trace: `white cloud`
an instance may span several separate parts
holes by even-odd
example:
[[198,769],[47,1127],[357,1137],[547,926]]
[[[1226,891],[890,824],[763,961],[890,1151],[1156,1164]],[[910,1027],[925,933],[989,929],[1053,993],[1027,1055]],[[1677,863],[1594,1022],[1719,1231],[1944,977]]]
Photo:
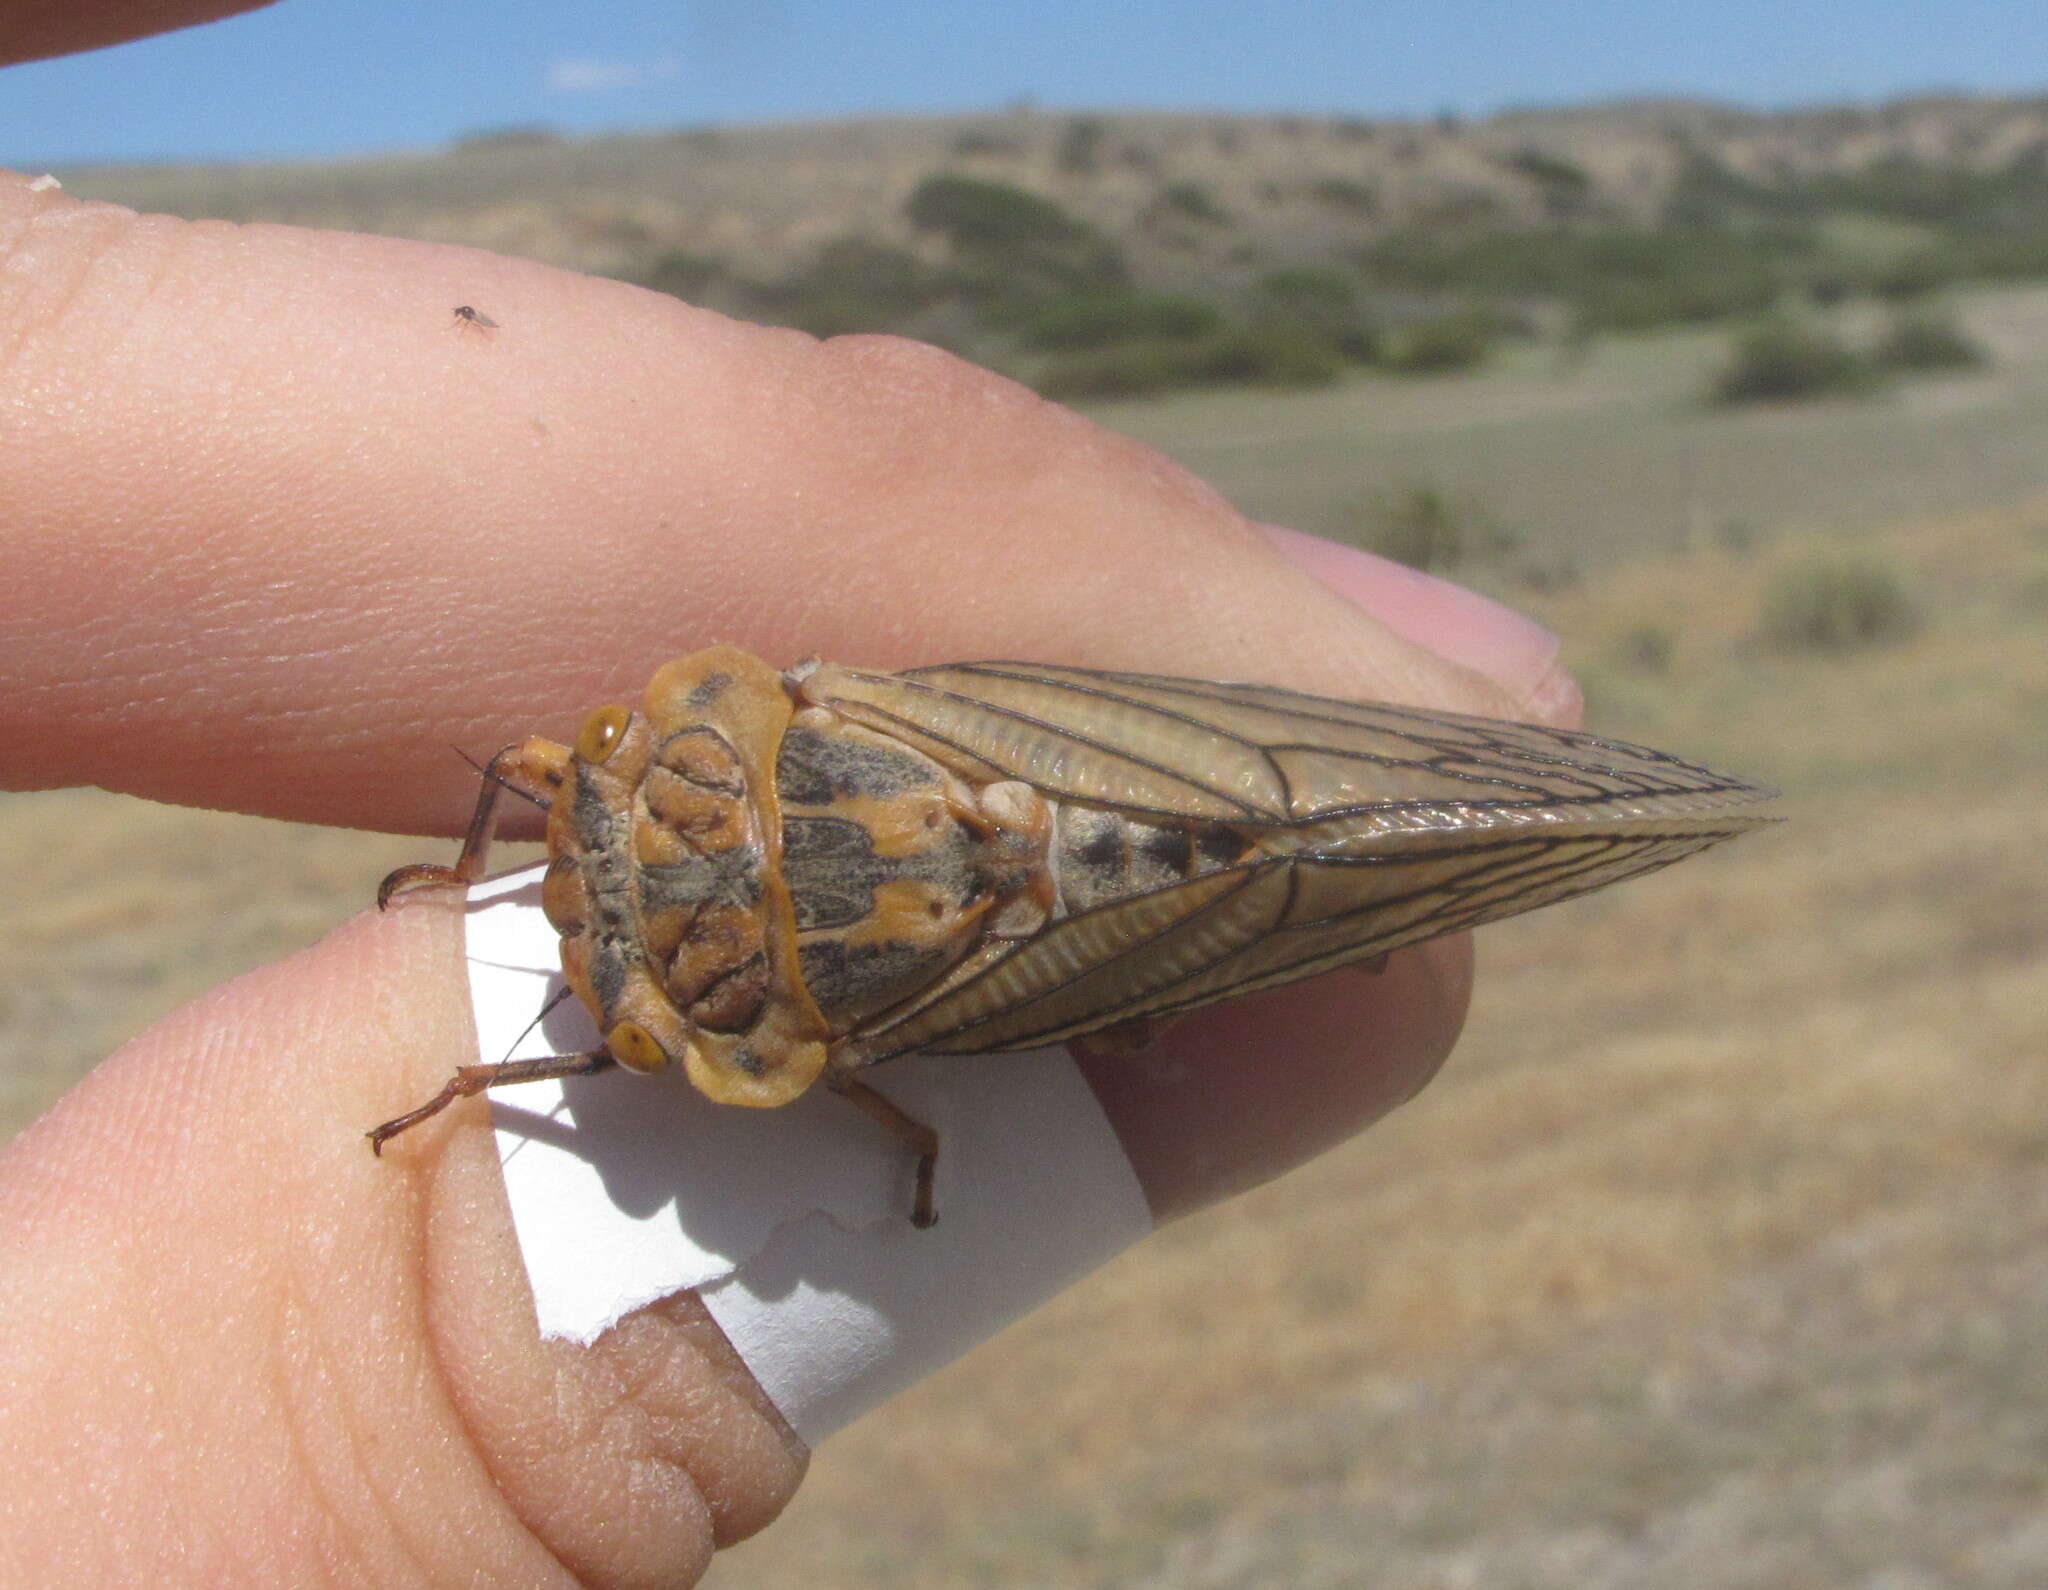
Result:
[[594,58],[565,58],[550,63],[545,74],[546,91],[553,94],[601,93],[639,87],[679,76],[680,60],[670,53],[641,60],[613,60]]

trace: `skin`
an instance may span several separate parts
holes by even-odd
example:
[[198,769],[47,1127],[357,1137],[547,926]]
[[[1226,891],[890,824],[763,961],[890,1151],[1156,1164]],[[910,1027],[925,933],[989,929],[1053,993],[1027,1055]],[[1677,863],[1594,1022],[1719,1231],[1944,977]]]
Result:
[[[812,652],[880,667],[990,655],[1269,681],[1322,692],[1570,724],[1577,700],[1542,630],[1466,592],[1310,538],[1261,530],[1162,458],[939,352],[883,337],[826,341],[738,324],[651,293],[469,250],[265,226],[198,225],[85,204],[0,174],[0,502],[7,503],[8,580],[0,583],[0,721],[10,788],[94,784],[176,802],[427,835],[458,832],[475,791],[451,744],[485,752],[531,730],[565,736],[594,703],[635,699],[654,665],[718,638],[782,663]],[[0,1491],[0,1578],[10,1582],[677,1584],[781,1510],[808,1458],[689,1295],[648,1308],[588,1350],[538,1339],[480,1100],[450,1110],[380,1164],[358,1134],[425,1096],[473,1049],[455,901],[424,898],[354,919],[313,949],[216,990],[116,1053],[0,1158],[0,1441],[15,1479]],[[1271,1177],[1375,1119],[1426,1082],[1452,1046],[1470,989],[1470,947],[1460,938],[1400,954],[1381,978],[1341,974],[1225,1007],[1130,1055],[1083,1061],[1162,1219]],[[0,36],[47,54],[167,25],[177,9],[0,7]],[[459,302],[500,323],[487,338],[450,325]]]

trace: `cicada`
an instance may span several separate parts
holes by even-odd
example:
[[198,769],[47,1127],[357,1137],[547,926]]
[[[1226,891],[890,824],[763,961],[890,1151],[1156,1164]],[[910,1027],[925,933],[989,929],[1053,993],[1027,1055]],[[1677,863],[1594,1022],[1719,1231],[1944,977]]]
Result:
[[611,704],[588,716],[571,747],[532,737],[492,757],[457,863],[403,867],[383,881],[379,905],[415,885],[481,878],[505,789],[548,808],[544,912],[560,936],[564,981],[594,1016],[604,1047],[590,1053],[462,1067],[434,1099],[370,1132],[373,1146],[488,1086],[620,1067],[645,1073],[680,1064],[698,1090],[722,1104],[782,1106],[823,1079],[899,1134],[918,1154],[914,1222],[932,1223],[936,1136],[861,1080],[868,1067],[912,1051],[963,1054],[1036,1047],[1114,1028],[1133,1033],[1208,1003],[1374,958],[1666,865],[1755,826],[1769,790],[1659,752],[1553,728],[1330,699],[1269,687],[1007,662],[964,663],[885,673],[809,660],[785,672],[726,645],[672,662],[655,673],[639,710]]

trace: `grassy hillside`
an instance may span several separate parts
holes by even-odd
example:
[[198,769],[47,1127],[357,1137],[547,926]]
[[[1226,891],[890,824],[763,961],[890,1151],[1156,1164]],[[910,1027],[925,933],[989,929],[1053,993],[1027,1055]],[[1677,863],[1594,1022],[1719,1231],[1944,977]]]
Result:
[[1206,386],[1326,384],[1359,367],[1432,375],[1473,367],[1498,346],[1534,339],[1571,355],[1602,334],[1717,323],[1790,307],[1917,299],[1948,284],[2048,276],[2048,101],[1948,98],[1774,115],[1655,102],[1457,122],[1377,123],[1341,118],[1036,113],[708,129],[569,142],[538,130],[483,136],[446,151],[275,167],[62,170],[74,192],[182,214],[270,220],[467,242],[624,278],[712,306],[813,331],[898,330],[955,348],[1065,398]]
[[1163,448],[1256,515],[1343,539],[1371,541],[1379,503],[1425,485],[1511,538],[1519,549],[1481,579],[1570,577],[1619,559],[1703,544],[1758,542],[1788,529],[1849,528],[1906,514],[1959,510],[2048,492],[2048,293],[2008,287],[1960,297],[1960,318],[1994,356],[1988,371],[1910,384],[1872,400],[1715,409],[1702,396],[1729,352],[1722,336],[1701,330],[1605,340],[1573,360],[1536,345],[1514,351],[1482,375],[1425,383],[1372,375],[1282,400],[1258,391],[1190,393],[1156,401],[1093,405],[1090,411],[1112,426]]

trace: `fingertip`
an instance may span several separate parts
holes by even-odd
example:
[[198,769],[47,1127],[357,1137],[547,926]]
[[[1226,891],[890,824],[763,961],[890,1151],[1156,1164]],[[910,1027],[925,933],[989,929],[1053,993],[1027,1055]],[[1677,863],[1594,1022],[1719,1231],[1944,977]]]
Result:
[[1473,959],[1470,935],[1456,935],[1395,953],[1377,976],[1350,968],[1206,1009],[1166,1028],[1153,1043],[1138,1052],[1072,1045],[1075,1058],[1116,1132],[1161,1223],[1260,1185],[1361,1131],[1418,1093],[1448,1057],[1462,1026],[1472,987]]
[[1258,526],[1281,556],[1409,641],[1496,682],[1514,701],[1524,704],[1522,715],[1568,726],[1576,709],[1576,687],[1559,665],[1560,639],[1536,620],[1468,588],[1365,550],[1279,526]]

